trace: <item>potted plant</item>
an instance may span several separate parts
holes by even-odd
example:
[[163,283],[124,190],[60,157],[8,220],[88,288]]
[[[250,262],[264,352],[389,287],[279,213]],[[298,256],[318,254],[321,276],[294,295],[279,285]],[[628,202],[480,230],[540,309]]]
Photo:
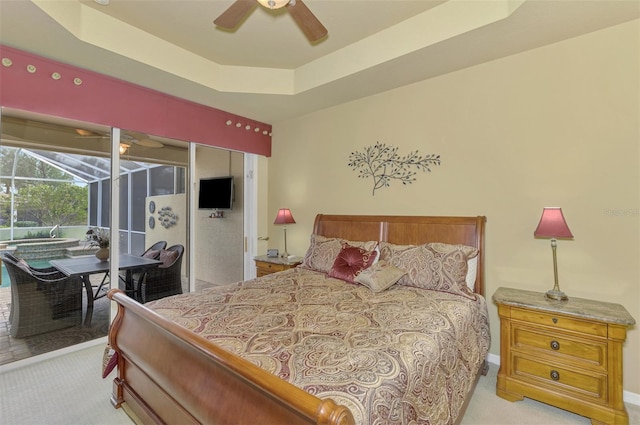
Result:
[[95,254],[97,258],[103,261],[108,260],[109,256],[109,249],[110,243],[109,234],[109,230],[97,227],[92,227],[87,231],[86,235],[86,239],[90,247],[99,247]]

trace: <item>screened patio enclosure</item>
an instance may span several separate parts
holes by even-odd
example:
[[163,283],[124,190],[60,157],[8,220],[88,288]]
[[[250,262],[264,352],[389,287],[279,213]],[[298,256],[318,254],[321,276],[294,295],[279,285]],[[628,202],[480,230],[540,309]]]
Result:
[[[16,222],[24,222],[29,217],[20,217],[18,205],[19,190],[16,190],[16,182],[29,182],[68,183],[88,189],[86,226],[110,227],[110,207],[109,209],[111,160],[100,157],[35,149],[0,146],[0,157],[4,159],[0,173],[3,193],[10,195],[2,197],[0,213],[0,221],[8,228],[9,232],[5,230],[1,239],[13,240],[16,235]],[[121,160],[119,174],[120,206],[119,252],[139,253],[145,250],[145,199],[150,196],[162,195],[185,194],[186,168],[182,167],[156,164],[138,161]],[[60,170],[64,177],[55,179],[15,174],[22,169],[19,162],[28,158],[36,160],[41,170],[49,167]],[[44,227],[53,227],[62,223],[40,224]],[[7,210],[13,213],[7,214]]]
[[[89,226],[110,229],[113,238],[110,245],[111,257],[120,254],[141,254],[147,246],[161,239],[177,244],[186,244],[189,223],[188,214],[187,180],[189,159],[187,142],[149,136],[125,130],[27,113],[2,109],[0,120],[0,244],[0,251],[25,260],[31,267],[50,268],[52,260],[69,259],[93,253],[84,239]],[[112,273],[90,274],[90,285],[84,285],[81,298],[82,322],[71,321],[62,328],[48,329],[54,321],[67,321],[66,316],[53,316],[48,309],[55,294],[66,293],[60,288],[38,292],[38,288],[49,288],[52,282],[30,289],[33,283],[27,281],[8,265],[3,263],[0,284],[0,338],[5,341],[0,347],[0,365],[9,363],[106,336],[110,321],[110,300],[104,296],[108,287],[121,287],[119,279],[111,280]],[[152,216],[158,218],[148,207],[154,200],[160,207],[173,209],[180,218],[174,227],[150,226]],[[181,277],[184,290],[189,290],[188,253],[185,252]],[[64,288],[75,291],[75,284],[65,280]],[[112,139],[119,140],[120,150],[112,146]],[[40,299],[50,300],[42,306]],[[74,301],[74,311],[79,311]]]
[[[111,227],[110,206],[111,174],[117,175],[119,214],[118,244],[113,244],[114,252],[127,253],[137,253],[145,250],[145,199],[151,196],[185,194],[188,162],[188,142],[153,137],[125,130],[118,130],[120,135],[120,148],[119,169],[112,172],[111,149],[111,128],[95,124],[63,120],[16,111],[3,111],[1,122],[2,138],[1,142],[0,187],[3,196],[0,200],[4,205],[0,209],[0,232],[9,227],[9,239],[13,239],[16,229],[14,225],[16,221],[33,221],[33,217],[20,216],[25,213],[15,201],[20,195],[20,187],[27,186],[31,182],[68,184],[87,188],[86,217],[80,225],[88,226]],[[52,227],[59,225],[64,228],[65,223],[57,222],[53,216],[44,221],[41,217],[35,217],[39,225]],[[20,164],[28,162],[32,163],[30,168]]]

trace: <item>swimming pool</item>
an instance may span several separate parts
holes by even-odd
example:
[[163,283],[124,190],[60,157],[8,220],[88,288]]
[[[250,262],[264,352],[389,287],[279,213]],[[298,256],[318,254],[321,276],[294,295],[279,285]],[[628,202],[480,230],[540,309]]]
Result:
[[[76,238],[41,238],[39,239],[25,239],[4,241],[0,241],[1,250],[6,250],[17,257],[25,260],[30,266],[39,268],[50,267],[49,260],[63,258],[67,257],[68,250],[73,249],[82,248],[81,241]],[[2,281],[0,287],[10,287],[10,279],[5,267],[3,265],[1,275]]]
[[74,247],[78,247],[80,243],[79,239],[75,238],[41,238],[39,239],[25,239],[5,241],[0,241],[0,246],[5,246],[12,251],[15,256],[27,260],[46,260],[65,257],[68,248]]

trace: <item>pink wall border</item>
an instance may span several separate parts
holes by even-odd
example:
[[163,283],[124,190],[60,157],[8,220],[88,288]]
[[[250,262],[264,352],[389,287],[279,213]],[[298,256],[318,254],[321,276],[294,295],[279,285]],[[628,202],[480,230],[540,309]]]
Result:
[[[182,99],[117,79],[14,49],[0,44],[0,56],[11,61],[11,66],[0,65],[0,106],[93,123],[186,141],[194,142],[239,151],[267,156],[271,156],[271,125]],[[29,65],[35,66],[35,73],[27,70]],[[61,78],[55,79],[51,76],[57,72]],[[75,84],[74,79],[80,79],[82,84]]]

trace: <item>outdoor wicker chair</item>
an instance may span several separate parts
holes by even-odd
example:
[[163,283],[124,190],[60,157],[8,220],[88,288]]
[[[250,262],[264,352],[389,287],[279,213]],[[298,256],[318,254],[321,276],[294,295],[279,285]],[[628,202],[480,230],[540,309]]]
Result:
[[[143,252],[140,256],[152,259],[159,259],[160,256],[160,252],[166,248],[168,242],[162,240],[155,243]],[[132,273],[132,277],[134,284],[134,288],[133,293],[129,293],[132,291],[124,291],[130,296],[134,296],[132,297],[140,301],[140,294],[138,293],[140,289],[140,284],[142,281],[144,270],[142,269],[135,269],[129,272]],[[125,290],[124,285],[125,280],[126,282],[126,272],[120,272],[120,280],[119,285],[121,289]]]
[[49,279],[53,278],[57,278],[64,277],[64,274],[54,267],[37,268],[30,265],[23,259],[16,257],[10,253],[4,253],[3,256],[9,259],[16,263],[20,263],[27,266],[31,271],[35,275]]
[[3,253],[2,258],[11,281],[11,302],[10,335],[15,338],[22,338],[80,324],[82,320],[82,297],[83,285],[81,279],[68,277],[58,278],[43,277],[33,273],[30,267],[19,261],[17,262]]
[[159,259],[164,262],[157,267],[147,270],[142,276],[141,282],[136,285],[139,289],[141,302],[145,303],[154,300],[182,293],[181,265],[184,252],[184,245],[173,245],[161,251]]
[[[23,259],[17,258],[12,254],[7,252],[2,255],[7,258],[14,262],[19,264],[23,267],[28,267],[34,275],[38,276],[45,279],[53,279],[66,277],[59,270],[53,267],[40,268],[36,268],[31,266]],[[14,309],[15,303],[10,303],[9,325],[12,321],[14,313]]]

